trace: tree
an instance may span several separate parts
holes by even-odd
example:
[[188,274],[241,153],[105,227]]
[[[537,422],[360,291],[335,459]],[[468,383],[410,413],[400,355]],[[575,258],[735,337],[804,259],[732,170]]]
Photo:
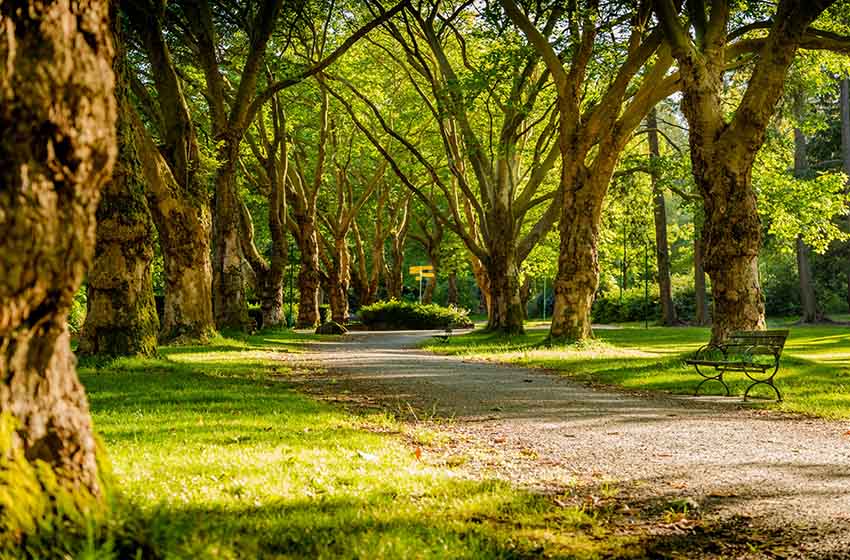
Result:
[[[555,340],[582,340],[591,336],[591,306],[599,281],[598,245],[599,229],[604,198],[621,153],[638,125],[653,106],[677,89],[678,76],[667,74],[673,61],[659,29],[651,27],[649,2],[639,2],[637,6],[603,5],[596,0],[569,4],[563,13],[553,10],[558,25],[547,24],[542,31],[514,0],[501,0],[501,4],[514,24],[522,31],[531,46],[540,54],[553,78],[557,95],[559,146],[561,161],[559,222],[560,238],[559,268],[554,287],[555,305],[549,336]],[[557,51],[552,41],[566,45],[562,52]]]
[[165,38],[163,4],[132,0],[121,1],[121,6],[139,40],[150,69],[152,85],[155,95],[151,94],[148,86],[132,73],[128,77],[140,111],[146,117],[147,128],[135,112],[126,116],[132,120],[133,140],[145,177],[145,192],[163,256],[165,285],[164,312],[160,320],[160,340],[165,343],[174,340],[206,340],[215,330],[211,300],[212,270],[210,255],[211,218],[201,162],[201,152],[185,89]]
[[115,52],[114,72],[116,79],[116,88],[118,157],[111,180],[104,186],[97,212],[96,246],[87,281],[87,313],[80,339],[78,351],[82,354],[131,355],[150,356],[156,353],[159,324],[153,294],[151,267],[153,256],[154,227],[145,196],[145,177],[135,140],[135,118],[129,90],[128,68],[121,33],[117,29],[114,40]]
[[[34,1],[0,3],[0,24],[3,28],[0,55],[6,62],[0,72],[0,126],[5,133],[0,141],[0,185],[0,351],[0,421],[2,425],[0,468],[5,473],[25,465],[33,476],[45,477],[42,466],[54,475],[60,487],[45,486],[48,492],[68,491],[77,498],[102,496],[92,425],[84,389],[77,378],[66,319],[71,304],[92,255],[95,239],[95,214],[101,188],[109,178],[116,154],[114,78],[111,66],[113,53],[107,2],[94,0],[84,3]],[[12,486],[2,489],[12,499],[22,489],[11,476]],[[7,514],[7,507],[0,507],[0,516]]]
[[[404,147],[428,175],[428,184],[436,187],[439,199],[422,192],[419,184],[394,161],[389,162],[405,186],[412,190],[440,223],[463,240],[475,263],[476,278],[488,305],[488,329],[511,333],[523,331],[519,271],[521,263],[557,218],[556,190],[544,181],[558,159],[552,105],[546,103],[545,89],[549,74],[540,67],[540,57],[535,52],[516,48],[512,37],[502,38],[496,26],[485,18],[475,18],[467,4],[454,8],[438,2],[426,2],[407,8],[400,24],[390,20],[383,27],[401,51],[398,55],[391,46],[373,41],[372,45],[386,53],[389,62],[401,68],[400,78],[408,81],[413,94],[426,109],[439,144],[427,152],[398,130],[374,100],[341,76],[333,76],[367,107],[376,128]],[[338,91],[332,90],[364,131],[370,128]],[[373,131],[367,135],[380,151],[384,148]],[[442,157],[447,162],[449,177],[439,171]],[[533,211],[539,207],[546,209],[538,215]],[[505,72],[512,77],[504,81]]]
[[[671,326],[677,323],[676,310],[673,303],[670,274],[670,260],[667,227],[666,204],[663,191],[658,187],[658,171],[653,169],[651,173],[653,192],[653,210],[655,231],[656,259],[659,290],[662,311],[661,324]],[[651,165],[660,158],[659,136],[657,111],[654,107],[649,113],[646,121]]]
[[[833,2],[822,0],[781,0],[770,19],[754,21],[730,30],[732,10],[725,0],[687,3],[688,25],[683,25],[673,0],[654,0],[654,8],[679,67],[682,83],[682,110],[689,124],[692,167],[698,189],[704,201],[705,217],[702,233],[703,254],[706,272],[710,275],[714,306],[712,337],[715,341],[725,339],[731,331],[765,328],[764,303],[759,283],[757,262],[761,239],[761,229],[752,182],[752,167],[758,150],[764,142],[765,132],[782,93],[786,72],[799,48],[841,48],[842,41],[833,34],[811,29],[810,25]],[[723,75],[731,68],[752,61],[752,70],[744,92],[733,115],[728,118],[723,103]]]

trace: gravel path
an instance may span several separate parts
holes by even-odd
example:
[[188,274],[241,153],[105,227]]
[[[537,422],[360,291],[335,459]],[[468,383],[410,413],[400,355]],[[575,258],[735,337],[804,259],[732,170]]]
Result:
[[[339,342],[315,344],[310,357],[331,373],[338,390],[401,403],[412,403],[418,410],[453,419],[448,429],[460,439],[474,441],[522,463],[506,476],[531,486],[561,485],[577,480],[612,480],[638,500],[656,500],[689,497],[713,517],[729,519],[737,515],[767,521],[773,528],[787,526],[829,528],[829,549],[850,551],[850,440],[847,422],[830,422],[747,409],[739,400],[646,395],[594,388],[544,371],[467,361],[457,357],[438,356],[415,349],[416,344],[434,333],[396,332],[388,333],[352,333]],[[500,471],[495,462],[475,460],[472,467]]]

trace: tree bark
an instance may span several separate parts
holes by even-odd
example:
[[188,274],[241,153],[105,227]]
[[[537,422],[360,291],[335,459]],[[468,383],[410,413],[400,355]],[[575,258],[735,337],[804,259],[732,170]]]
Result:
[[235,183],[235,167],[238,149],[238,142],[229,142],[219,151],[225,155],[217,176],[214,201],[213,228],[213,310],[217,327],[243,330],[251,323],[247,313],[246,284],[242,266],[244,258],[242,247],[239,201]]
[[300,233],[295,237],[299,240],[300,260],[300,268],[298,276],[299,300],[298,318],[296,324],[297,328],[312,328],[319,322],[319,260],[318,239],[314,219],[296,214],[295,218]]
[[[95,215],[101,187],[109,178],[116,156],[114,77],[112,70],[113,51],[107,2],[94,0],[84,3],[32,1],[0,3],[0,56],[5,62],[0,73],[0,156],[0,318],[0,419],[4,425],[0,469],[5,473],[18,459],[33,469],[39,460],[55,474],[60,486],[79,499],[102,496],[92,425],[84,389],[76,376],[66,316],[92,256],[95,240]],[[23,490],[13,482],[1,492],[12,497]],[[60,493],[48,485],[45,491]]]
[[116,78],[117,136],[118,154],[111,180],[104,186],[97,212],[96,246],[87,281],[87,313],[77,352],[90,355],[99,354],[112,356],[155,355],[159,325],[154,300],[151,272],[154,228],[144,193],[145,180],[134,138],[132,108],[129,92],[125,54],[119,30],[115,30],[113,38],[116,53],[113,68]]
[[696,324],[700,326],[708,325],[710,321],[708,313],[708,309],[704,267],[702,255],[702,242],[700,234],[695,227],[694,244],[694,279]]
[[751,177],[754,161],[783,90],[786,74],[809,26],[831,2],[806,2],[783,0],[779,2],[768,33],[758,51],[745,92],[731,118],[723,96],[726,59],[729,36],[726,32],[731,12],[727,9],[711,9],[710,18],[701,4],[688,5],[697,26],[705,26],[704,35],[695,42],[681,23],[675,3],[666,0],[654,3],[654,10],[678,63],[682,90],[682,110],[689,124],[689,142],[693,174],[704,203],[705,221],[702,233],[705,269],[712,281],[713,305],[712,342],[723,341],[734,330],[765,329],[764,304],[758,276],[758,255],[761,243],[761,229]]
[[[843,162],[843,171],[850,177],[850,78],[844,77],[840,82],[840,101],[841,123],[841,158]],[[850,265],[848,265],[847,298],[848,309],[850,309]],[[848,177],[847,187],[847,191],[850,192],[850,179]],[[848,224],[850,224],[850,215],[848,215]]]
[[[653,194],[653,207],[655,231],[656,259],[659,290],[662,312],[661,323],[666,326],[672,326],[678,323],[675,307],[673,302],[670,273],[670,261],[666,217],[666,205],[663,191],[657,186],[657,173],[654,168],[651,177]],[[657,109],[653,108],[650,112],[647,119],[648,137],[650,161],[660,159],[660,151],[658,133]]]
[[594,296],[598,283],[599,268],[597,246],[602,197],[593,194],[590,187],[571,189],[567,196],[573,200],[572,205],[565,202],[560,223],[561,240],[557,274],[553,285],[554,305],[550,334],[551,339],[574,341],[587,339],[592,336],[591,310]]
[[[798,234],[795,244],[802,316],[799,322],[806,323],[815,323],[823,320],[823,315],[819,310],[812,280],[813,276],[809,257],[810,251],[802,237]],[[804,133],[799,127],[795,127],[794,132],[795,151],[794,158],[794,169],[795,175],[798,179],[803,178],[808,174],[809,170],[807,158],[807,143]],[[801,92],[797,92],[795,96],[795,115],[798,120],[804,119],[805,101]]]
[[340,324],[347,324],[349,315],[348,292],[350,281],[350,256],[345,237],[334,239],[334,253],[331,257],[331,267],[328,273],[329,300],[332,320]]
[[152,3],[136,0],[122,3],[122,8],[141,37],[147,54],[156,88],[159,110],[156,121],[164,145],[160,149],[137,116],[133,112],[135,141],[147,182],[146,194],[150,211],[156,227],[164,263],[165,292],[164,311],[160,321],[160,341],[206,341],[215,331],[212,309],[212,268],[210,250],[211,219],[206,185],[202,184],[198,176],[199,152],[195,130],[181,83],[164,38],[160,10]]
[[457,284],[457,274],[454,270],[450,271],[448,276],[447,299],[447,305],[452,306],[457,306],[459,302],[459,294]]

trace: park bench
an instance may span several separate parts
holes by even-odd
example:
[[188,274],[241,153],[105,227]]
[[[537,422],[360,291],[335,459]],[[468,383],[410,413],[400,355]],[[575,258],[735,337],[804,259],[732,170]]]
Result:
[[452,327],[447,327],[444,332],[445,333],[434,335],[434,338],[443,343],[448,343],[452,335]]
[[773,382],[779,367],[781,354],[788,335],[788,330],[768,330],[766,331],[734,331],[726,342],[718,344],[711,343],[700,348],[692,359],[688,359],[684,362],[694,366],[698,374],[704,378],[697,387],[694,393],[696,396],[703,384],[713,380],[719,381],[726,388],[726,395],[730,396],[730,389],[722,377],[728,372],[743,372],[752,382],[747,388],[744,394],[744,400],[756,385],[768,385],[775,391],[778,401],[782,401],[782,395]]

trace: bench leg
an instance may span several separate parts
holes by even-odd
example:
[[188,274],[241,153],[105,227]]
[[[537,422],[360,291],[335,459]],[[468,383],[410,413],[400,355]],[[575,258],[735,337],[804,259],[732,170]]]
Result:
[[[775,385],[774,380],[775,376],[778,371],[778,362],[777,365],[767,378],[761,379],[755,376],[756,372],[745,371],[746,375],[752,382],[746,390],[744,394],[744,399],[746,400],[750,391],[756,386],[762,384],[770,386],[776,394],[777,402],[782,402],[782,395]],[[763,372],[762,375],[764,375],[768,372]]]
[[699,383],[694,392],[694,396],[697,396],[701,387],[707,382],[712,380],[719,381],[724,387],[726,391],[726,396],[730,396],[730,388],[723,379],[724,370],[720,370],[715,376],[710,376],[705,374],[697,368],[697,372],[705,378]]
[[782,402],[782,396],[780,392],[773,382],[773,377],[765,380],[755,380],[746,390],[744,394],[744,400],[746,400],[751,389],[758,385],[764,384],[769,386],[773,389],[776,394],[777,402]]

